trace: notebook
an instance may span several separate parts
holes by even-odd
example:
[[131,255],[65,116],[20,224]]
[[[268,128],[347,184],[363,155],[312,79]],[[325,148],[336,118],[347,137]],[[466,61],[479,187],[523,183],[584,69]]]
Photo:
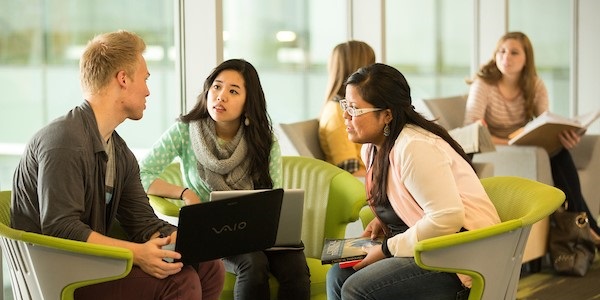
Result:
[[[283,199],[279,221],[278,230],[274,249],[302,249],[301,242],[302,223],[304,202],[304,190],[300,189],[285,189],[284,192]],[[213,191],[210,195],[210,201],[221,200],[242,195],[246,195],[263,191],[265,190],[232,190],[230,191]]]
[[185,264],[195,264],[199,262],[266,249],[275,245],[284,191],[279,189],[263,190],[256,193],[240,194],[221,201],[209,202],[185,206],[180,209],[177,237],[174,249],[182,255],[181,261]]

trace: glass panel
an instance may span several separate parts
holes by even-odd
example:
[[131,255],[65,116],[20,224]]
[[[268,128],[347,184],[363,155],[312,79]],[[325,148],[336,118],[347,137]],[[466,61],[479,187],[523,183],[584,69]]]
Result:
[[223,0],[224,38],[224,59],[243,58],[253,64],[259,73],[268,104],[268,110],[274,124],[292,122],[317,117],[324,101],[327,76],[326,66],[330,51],[336,44],[345,40],[346,24],[345,14],[346,0],[325,1],[315,0],[304,1],[288,0]]
[[82,102],[79,80],[78,60],[85,43],[99,33],[123,29],[137,32],[147,43],[146,57],[151,76],[148,82],[150,93],[144,118],[135,122],[126,121],[117,130],[132,148],[148,148],[173,121],[179,113],[179,99],[175,99],[177,85],[174,56],[174,2],[159,0],[136,1],[96,0],[81,1],[73,0],[36,0],[24,1],[0,0],[0,20],[2,27],[0,34],[0,90],[4,93],[0,100],[0,174],[0,188],[10,189],[12,174],[23,146],[38,129]]
[[412,90],[413,99],[427,98],[465,94],[469,91],[465,82],[465,78],[470,76],[470,62],[472,50],[473,4],[471,0],[457,0],[453,1],[433,0],[394,0],[385,2],[386,12],[386,47],[387,63],[399,69],[407,78]]
[[[551,111],[567,116],[571,114],[569,105],[570,93],[570,72],[572,17],[571,1],[555,0],[531,0],[527,1],[511,0],[509,4],[509,31],[523,31],[530,39],[533,45],[538,75],[543,79],[548,91]],[[543,51],[540,49],[548,49]]]

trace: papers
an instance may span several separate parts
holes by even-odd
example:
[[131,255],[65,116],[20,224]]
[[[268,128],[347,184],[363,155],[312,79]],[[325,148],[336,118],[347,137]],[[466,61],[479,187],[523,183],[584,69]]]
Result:
[[574,130],[583,135],[588,126],[600,117],[600,109],[593,112],[581,115],[574,118],[568,118],[549,112],[545,112],[527,124],[527,125],[510,135],[509,145],[533,145],[543,147],[550,155],[559,150],[562,146],[558,137],[559,133],[565,130]]
[[496,150],[490,133],[486,126],[484,126],[480,120],[469,125],[462,127],[453,129],[449,131],[450,136],[459,143],[467,154],[476,153],[488,152]]

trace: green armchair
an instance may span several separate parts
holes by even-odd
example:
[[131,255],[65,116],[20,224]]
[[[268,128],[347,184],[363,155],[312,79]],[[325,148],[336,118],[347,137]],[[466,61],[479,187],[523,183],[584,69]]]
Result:
[[[418,265],[425,269],[446,272],[466,274],[473,278],[469,299],[515,299],[520,275],[522,261],[525,247],[532,225],[542,219],[547,217],[557,209],[564,201],[565,197],[563,192],[551,186],[528,179],[518,177],[507,176],[480,179],[483,185],[498,212],[502,222],[498,224],[484,228],[423,240],[418,243],[415,248],[415,259]],[[365,226],[375,217],[367,206],[360,213],[362,223]]]
[[[158,217],[176,226],[177,226],[179,213],[180,208],[185,204],[182,200],[165,198],[153,195],[148,195],[149,202]],[[182,186],[183,185],[180,167],[179,163],[176,162],[171,164],[161,173],[160,178],[170,183]]]
[[[320,261],[324,238],[341,238],[345,236],[347,224],[358,220],[360,210],[366,203],[366,196],[363,183],[347,172],[324,161],[313,158],[294,156],[283,156],[283,188],[305,189],[305,197],[302,233],[302,239],[305,245],[305,253],[311,274],[311,299],[326,299],[326,274],[331,265],[322,265]],[[150,202],[157,214],[178,217],[178,208],[182,203],[151,195]],[[233,291],[235,280],[235,275],[227,273],[225,280],[225,284],[221,299],[233,299]],[[272,299],[276,299],[278,284],[272,276],[270,282]],[[172,165],[164,172],[171,173],[175,170],[179,172],[179,166]],[[169,179],[161,175],[164,180],[181,180],[176,178]]]
[[10,274],[14,299],[73,299],[74,290],[80,287],[122,278],[130,272],[133,261],[133,253],[127,249],[87,243],[38,234],[14,229],[10,227],[11,191],[0,191],[0,236],[2,253],[7,262]]

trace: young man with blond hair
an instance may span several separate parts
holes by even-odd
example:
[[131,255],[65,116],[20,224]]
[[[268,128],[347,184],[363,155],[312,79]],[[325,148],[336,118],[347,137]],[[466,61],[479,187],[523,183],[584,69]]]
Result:
[[[146,81],[150,75],[142,53],[146,47],[144,41],[134,33],[121,30],[96,36],[88,43],[80,62],[81,84],[85,101],[35,134],[28,144],[14,175],[11,211],[11,224],[14,228],[63,238],[125,248],[132,250],[134,266],[129,274],[121,279],[80,288],[75,291],[75,299],[218,299],[224,282],[224,267],[220,260],[201,263],[197,266],[184,266],[181,262],[167,263],[162,258],[181,258],[177,252],[160,249],[164,245],[175,242],[177,228],[157,218],[150,206],[140,180],[138,163],[134,155],[116,131],[116,127],[127,119],[138,120],[142,118],[149,92]],[[119,223],[127,235],[128,241],[111,237],[108,233]]]

